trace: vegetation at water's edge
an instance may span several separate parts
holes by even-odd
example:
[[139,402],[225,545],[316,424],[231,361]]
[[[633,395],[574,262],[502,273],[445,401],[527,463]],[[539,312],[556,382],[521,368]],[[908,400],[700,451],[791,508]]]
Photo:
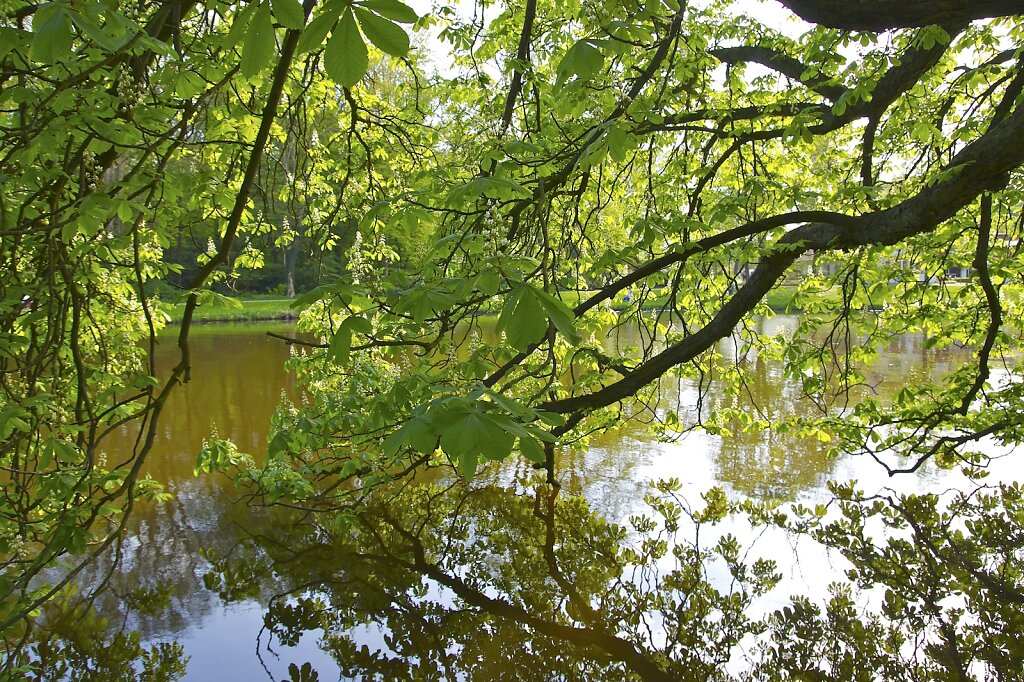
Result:
[[[294,299],[262,298],[245,298],[233,299],[236,304],[220,303],[196,306],[193,315],[193,321],[202,323],[298,319],[298,315],[292,306]],[[795,312],[793,302],[798,290],[795,286],[785,285],[770,291],[765,300],[768,306],[778,312]],[[168,324],[181,324],[185,306],[184,302],[170,305],[164,304],[160,309],[167,317]],[[563,292],[561,298],[568,307],[573,307],[586,297],[574,292]],[[620,300],[610,303],[612,310],[624,310],[629,306],[626,302]],[[656,301],[640,306],[646,310],[653,310],[658,308]]]
[[[227,304],[213,304],[197,306],[193,313],[193,321],[202,323],[296,319],[297,315],[291,307],[292,299],[236,299],[238,306]],[[186,304],[180,303],[172,305],[163,305],[160,310],[167,315],[169,324],[181,324]]]
[[[698,428],[715,437],[809,438],[831,455],[858,454],[893,475],[937,463],[981,479],[992,441],[1008,450],[1024,446],[1024,261],[1024,17],[1019,0],[921,2],[794,0],[766,3],[798,22],[765,18],[739,2],[478,0],[472,18],[441,0],[426,18],[400,0],[138,0],[0,0],[0,470],[0,640],[0,676],[24,677],[40,656],[39,614],[65,591],[53,567],[83,561],[125,539],[136,499],[167,500],[172,495],[140,472],[165,426],[160,416],[192,373],[189,321],[279,315],[283,304],[233,304],[229,291],[294,296],[302,328],[318,339],[288,361],[305,390],[303,401],[275,413],[269,445],[258,457],[211,436],[195,470],[229,473],[251,500],[305,510],[318,542],[351,529],[374,491],[430,465],[472,481],[490,460],[537,466],[554,489],[565,454],[637,415],[661,438]],[[830,604],[825,624],[802,603],[776,612],[765,677],[793,662],[792,679],[825,678],[962,679],[978,668],[995,680],[1019,674],[1022,624],[1024,556],[1020,494],[1008,486],[962,500],[871,495],[834,486],[829,501],[791,527],[849,555],[851,590],[887,591],[879,628],[853,599]],[[658,627],[617,642],[621,629],[601,631],[588,598],[557,598],[559,628],[585,629],[639,677],[664,677],[670,666],[701,679],[725,677],[732,646],[708,652],[697,613],[732,624],[734,608],[693,581],[681,594],[657,594],[678,647],[645,658],[632,647],[657,647]],[[889,387],[879,386],[872,367],[895,338],[934,352],[952,345],[974,351]],[[665,521],[637,524],[664,551],[659,534],[687,530],[683,518],[717,523],[732,513],[722,494],[707,493],[703,512],[667,496],[649,501]],[[144,313],[158,283],[187,295],[172,363],[155,362],[157,326]],[[814,406],[810,413],[783,413],[774,402],[741,409],[761,360],[779,363],[793,402]],[[717,548],[695,548],[683,579],[727,567],[739,585],[758,573],[725,537]],[[364,539],[390,547],[410,539],[399,519],[383,519]],[[431,34],[451,52],[440,74],[410,36]],[[760,318],[770,307],[801,311],[784,334],[771,334]],[[840,657],[816,668],[807,632],[846,637],[824,648]],[[468,550],[452,561],[468,584],[490,570]],[[898,533],[885,557],[862,537],[881,523]],[[620,585],[638,557],[628,546],[604,568]],[[660,386],[693,385],[678,407],[659,403]],[[432,552],[413,545],[405,560],[438,576]],[[606,342],[610,328],[639,331],[623,349]],[[129,446],[113,446],[113,433],[142,429]],[[522,550],[508,523],[492,537]],[[458,612],[480,604],[479,596],[465,591]],[[557,554],[554,539],[533,560]],[[891,633],[878,647],[866,635]],[[562,293],[587,290],[583,302]]]

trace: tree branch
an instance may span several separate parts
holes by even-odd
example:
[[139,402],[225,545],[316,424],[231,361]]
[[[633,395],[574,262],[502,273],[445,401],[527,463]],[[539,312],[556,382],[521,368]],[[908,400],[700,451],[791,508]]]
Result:
[[802,76],[809,68],[798,60],[777,50],[761,46],[740,46],[713,49],[708,52],[724,63],[731,65],[746,62],[758,63],[802,84],[813,91],[834,102],[846,92],[848,88],[830,83],[832,79],[820,76],[808,79]]
[[540,405],[539,409],[554,412],[567,413],[600,408],[629,397],[676,366],[691,360],[731,333],[739,321],[755,307],[801,254],[813,250],[843,250],[872,245],[892,245],[914,235],[930,231],[965,207],[982,192],[998,190],[1006,185],[1009,172],[1024,163],[1024,147],[1017,142],[1024,133],[1024,108],[1019,110],[995,126],[960,152],[944,170],[943,179],[927,187],[916,195],[889,209],[840,221],[808,223],[785,234],[762,260],[749,280],[721,309],[707,325],[637,367],[634,372],[594,393],[551,401]]
[[[527,0],[524,21],[516,56],[517,61],[526,62],[529,58],[529,51],[533,24],[536,14],[536,0]],[[522,88],[523,69],[517,66],[514,71],[508,93],[502,118],[501,131],[503,135],[511,123],[516,100]]]
[[831,28],[860,31],[882,31],[899,28],[921,27],[949,21],[964,22],[1019,14],[1022,8],[1020,0],[779,0],[781,4],[808,22]]

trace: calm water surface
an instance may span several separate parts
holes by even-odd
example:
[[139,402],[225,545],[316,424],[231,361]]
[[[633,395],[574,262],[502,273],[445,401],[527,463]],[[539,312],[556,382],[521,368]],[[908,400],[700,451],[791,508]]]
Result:
[[[255,455],[265,449],[267,422],[282,399],[300,400],[294,379],[282,367],[290,352],[282,342],[266,336],[266,330],[286,331],[279,323],[198,327],[192,335],[193,381],[176,394],[162,416],[160,441],[147,462],[147,472],[167,485],[175,501],[137,509],[121,567],[98,598],[97,608],[117,620],[123,597],[131,588],[166,582],[174,587],[169,608],[154,616],[131,615],[129,623],[149,642],[178,641],[190,658],[186,680],[247,681],[288,679],[288,664],[310,662],[324,681],[344,677],[328,650],[343,651],[349,659],[408,656],[415,636],[402,633],[419,628],[429,642],[416,644],[474,656],[484,680],[497,674],[485,671],[488,659],[507,666],[509,652],[478,643],[498,639],[500,626],[488,621],[489,632],[458,634],[462,622],[458,613],[441,616],[443,634],[429,634],[438,615],[424,611],[423,602],[452,605],[451,593],[430,579],[417,586],[384,558],[364,565],[373,554],[357,543],[327,543],[314,530],[290,526],[287,518],[252,510],[234,500],[238,493],[220,476],[193,477],[193,465],[204,438],[214,430]],[[746,434],[727,440],[696,432],[672,443],[655,442],[639,428],[626,426],[596,439],[586,451],[561,457],[562,496],[580,492],[589,504],[588,514],[620,524],[643,508],[641,498],[650,480],[678,477],[686,497],[695,500],[711,486],[722,485],[735,496],[812,501],[824,499],[827,480],[857,478],[869,489],[883,486],[949,488],[963,483],[958,474],[927,467],[919,476],[888,481],[878,465],[852,458],[830,460],[823,444],[769,434]],[[500,552],[500,532],[489,533],[490,523],[523,534],[520,545],[529,547],[529,534],[543,532],[542,496],[521,483],[530,474],[520,462],[482,473],[474,491],[452,490],[419,517],[405,508],[387,511],[405,522],[456,526],[444,505],[450,503],[472,528],[458,537],[472,538],[447,558],[456,574],[469,575],[479,568],[499,574],[505,565],[485,552]],[[768,536],[758,540],[760,553],[777,558],[784,567],[780,598],[799,592],[817,593],[842,568],[820,552],[794,561],[788,540]],[[955,353],[924,352],[907,338],[886,349],[874,371],[879,380],[897,382],[909,374],[946,372],[958,359]],[[232,594],[205,587],[203,577],[212,568],[207,556],[250,556],[253,565],[275,562],[274,573],[256,571]],[[772,366],[759,367],[752,389],[770,410],[794,410],[797,391]],[[321,585],[308,595],[335,603],[336,608],[307,623],[295,597],[278,597],[305,583]],[[683,382],[664,389],[661,409],[692,410],[696,397],[694,385]],[[269,603],[297,609],[278,619],[274,638],[263,628]],[[81,583],[96,584],[106,567],[96,565]],[[781,316],[768,323],[780,331],[795,321]],[[164,364],[173,362],[173,342],[166,338]],[[1013,462],[1003,461],[996,468],[1008,477]],[[478,678],[455,665],[454,677]],[[538,577],[539,585],[559,580],[555,574]],[[526,679],[528,671],[512,672],[513,678]],[[394,674],[398,678],[408,673],[400,665]],[[577,574],[578,590],[587,588]],[[296,620],[294,629],[279,626]]]

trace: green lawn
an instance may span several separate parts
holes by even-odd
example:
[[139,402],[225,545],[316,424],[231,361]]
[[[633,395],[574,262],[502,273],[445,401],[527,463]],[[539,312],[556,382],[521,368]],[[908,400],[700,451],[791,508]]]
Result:
[[[292,299],[278,299],[265,300],[238,300],[242,307],[238,308],[222,305],[201,305],[196,308],[193,318],[193,322],[219,322],[294,319],[297,314],[290,307]],[[181,322],[184,311],[184,304],[175,304],[164,307],[164,311],[171,317],[171,324],[177,324]]]
[[773,289],[766,296],[765,301],[773,310],[781,312],[790,312],[794,310],[792,306],[797,290],[797,286],[788,285],[784,285]]
[[[201,305],[196,308],[193,319],[194,322],[219,322],[280,320],[295,319],[296,313],[290,307],[292,300],[283,298],[267,299],[250,299],[236,299],[242,306],[237,308],[226,305]],[[766,301],[771,308],[778,311],[789,311],[796,291],[796,286],[782,286],[769,292]],[[163,310],[169,315],[171,324],[180,324],[184,310],[184,303],[163,306]],[[570,308],[576,306],[582,297],[575,292],[562,292],[562,299]],[[613,309],[622,309],[625,305],[620,294],[612,304]]]

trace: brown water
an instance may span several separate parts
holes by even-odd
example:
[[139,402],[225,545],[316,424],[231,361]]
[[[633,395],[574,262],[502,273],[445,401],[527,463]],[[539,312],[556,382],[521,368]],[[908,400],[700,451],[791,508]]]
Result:
[[[523,628],[480,605],[471,617],[435,578],[414,577],[397,547],[366,546],[380,530],[368,526],[328,542],[320,531],[281,514],[256,513],[234,500],[238,493],[220,476],[193,477],[192,469],[202,442],[214,429],[254,455],[265,449],[267,422],[282,398],[298,398],[294,380],[283,368],[289,348],[265,333],[288,329],[277,323],[199,327],[192,336],[193,381],[176,394],[162,416],[160,439],[146,466],[176,496],[173,502],[138,508],[121,565],[97,600],[97,608],[115,620],[130,589],[166,582],[172,586],[169,607],[152,616],[130,615],[127,624],[150,642],[179,641],[191,659],[185,680],[288,680],[288,664],[310,662],[323,679],[408,678],[420,660],[446,659],[435,679],[492,679],[525,648],[546,667],[538,679],[617,677],[621,671],[602,654],[525,637]],[[380,502],[379,518],[395,517],[395,527],[426,529],[422,542],[443,543],[436,562],[454,575],[480,574],[508,590],[507,601],[531,601],[522,594],[547,594],[559,580],[572,558],[594,567],[624,539],[601,535],[608,522],[620,523],[642,509],[641,496],[652,479],[678,477],[689,499],[718,484],[735,494],[757,498],[823,499],[826,480],[856,478],[876,486],[887,482],[877,466],[852,459],[829,459],[824,444],[769,433],[746,434],[727,440],[696,432],[671,443],[655,442],[634,424],[595,439],[588,450],[561,456],[559,505],[579,493],[586,505],[569,504],[559,514],[596,535],[585,539],[568,532],[548,561],[526,570],[511,558],[535,545],[536,556],[547,556],[544,505],[554,503],[549,492],[530,483],[531,470],[518,461],[483,472],[471,490],[459,485],[438,496],[434,506],[419,508],[414,498]],[[874,371],[875,379],[899,385],[909,373],[943,373],[960,360],[955,352],[925,352],[905,338],[884,351]],[[795,387],[784,381],[775,367],[757,364],[751,389],[759,403],[778,411],[800,410]],[[807,556],[785,569],[782,596],[806,590],[837,570],[826,557]],[[251,570],[221,581],[220,591],[203,586],[211,551]],[[659,410],[692,410],[697,388],[685,381],[664,387]],[[956,474],[928,468],[901,486],[956,485]],[[576,570],[572,587],[591,601],[604,583]],[[556,593],[534,605],[540,611],[564,608]],[[529,679],[539,668],[506,669],[510,679]],[[107,567],[95,566],[81,584],[98,584]],[[795,320],[783,317],[771,321],[769,331],[782,331]],[[304,595],[332,605],[319,610],[297,600]],[[348,676],[341,674],[337,660],[346,661]],[[263,630],[265,622],[275,626],[275,637]],[[168,338],[165,363],[174,351]]]

